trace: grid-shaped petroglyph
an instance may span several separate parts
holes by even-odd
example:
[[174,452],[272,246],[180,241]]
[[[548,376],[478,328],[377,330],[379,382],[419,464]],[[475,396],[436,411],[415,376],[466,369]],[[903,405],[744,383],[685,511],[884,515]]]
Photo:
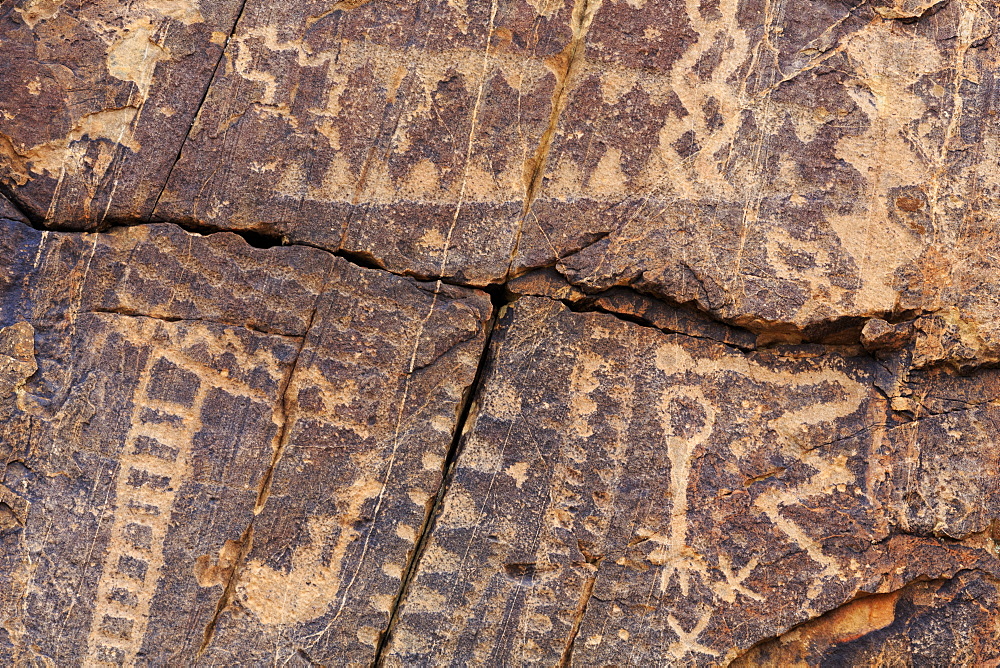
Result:
[[225,372],[212,369],[175,348],[154,345],[147,349],[148,358],[134,393],[128,431],[124,439],[114,482],[115,508],[107,551],[104,557],[87,645],[88,661],[117,666],[132,665],[142,645],[150,618],[150,609],[164,565],[165,542],[172,523],[172,512],[182,486],[190,476],[194,441],[203,424],[203,405],[214,389],[222,389],[229,394],[259,399],[259,392],[232,378]]

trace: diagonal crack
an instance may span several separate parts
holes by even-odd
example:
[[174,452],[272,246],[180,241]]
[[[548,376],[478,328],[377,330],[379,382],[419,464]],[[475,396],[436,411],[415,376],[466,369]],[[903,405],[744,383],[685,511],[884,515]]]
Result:
[[591,572],[587,577],[582,588],[580,598],[574,614],[574,620],[560,659],[559,668],[567,668],[572,665],[572,657],[575,643],[589,604],[593,594],[600,566],[605,556],[594,557],[587,555],[586,565]]
[[318,313],[321,299],[326,292],[326,287],[334,270],[332,265],[324,279],[321,289],[317,292],[311,313],[297,352],[285,381],[280,391],[281,425],[275,440],[276,444],[271,461],[262,479],[250,522],[240,538],[240,553],[230,574],[212,617],[205,627],[202,643],[196,654],[196,658],[200,658],[211,642],[221,613],[229,606],[248,554],[252,545],[254,523],[264,506],[268,498],[274,473],[283,455],[290,437],[291,415],[289,392]]
[[18,200],[12,189],[0,180],[0,204],[6,203],[29,224],[34,225],[35,222],[29,212]]
[[573,256],[581,253],[611,236],[614,231],[606,230],[592,235],[587,241],[582,243],[578,248],[570,250],[557,258],[557,264]]
[[[658,325],[640,316],[614,311],[608,308],[597,305],[590,305],[565,299],[559,300],[572,311],[580,313],[598,313],[606,315],[644,327],[657,330],[666,334],[674,334],[721,344],[734,351],[744,355],[753,351],[755,348],[739,345],[709,336],[694,334],[693,333]],[[733,331],[740,328],[732,327]]]
[[242,566],[246,559],[252,546],[253,532],[253,519],[239,538],[240,549],[233,568],[227,580],[211,618],[203,631],[203,640],[195,655],[196,660],[200,658],[212,640],[219,619],[222,613],[228,606],[232,599]]
[[542,184],[548,157],[560,118],[568,103],[572,80],[579,68],[585,49],[585,39],[595,15],[604,0],[576,0],[571,16],[570,26],[572,33],[570,41],[561,53],[556,56],[559,66],[556,72],[556,83],[553,91],[550,113],[547,125],[540,138],[534,154],[525,167],[525,195],[506,274],[509,279],[523,233],[523,229]]
[[143,222],[150,222],[162,196],[169,182],[173,172],[182,155],[183,150],[190,136],[208,96],[220,65],[225,58],[227,51],[245,10],[247,0],[242,0],[231,29],[222,46],[219,57],[212,70],[196,108],[188,128],[183,138],[179,144],[174,158],[154,202]]
[[477,400],[490,359],[491,341],[498,320],[506,304],[498,291],[493,291],[493,313],[486,326],[486,336],[473,381],[466,391],[461,404],[452,439],[443,467],[443,476],[431,506],[420,529],[415,547],[404,571],[402,580],[396,596],[390,608],[389,620],[385,629],[380,635],[372,666],[374,668],[384,665],[394,629],[399,617],[402,604],[416,575],[419,564],[426,550],[427,544],[435,526],[437,517],[443,508],[443,502],[454,476],[455,466],[473,407]]

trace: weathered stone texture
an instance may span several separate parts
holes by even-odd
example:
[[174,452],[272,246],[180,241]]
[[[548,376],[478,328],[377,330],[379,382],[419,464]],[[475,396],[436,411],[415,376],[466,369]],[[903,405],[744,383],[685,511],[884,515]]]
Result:
[[134,0],[15,0],[0,3],[0,575],[0,663],[7,665],[996,665],[998,655],[1000,508],[1000,135],[997,131],[998,7],[978,0]]
[[783,637],[759,646],[732,664],[733,666],[844,665],[884,666],[893,665],[990,665],[1000,657],[996,642],[1000,639],[996,624],[997,580],[995,574],[978,574],[963,572],[948,580],[933,580],[914,583],[896,592],[862,598],[800,627]]
[[691,302],[730,322],[796,339],[819,340],[868,318],[954,311],[946,324],[960,344],[927,352],[927,361],[997,360],[997,260],[979,249],[996,245],[996,137],[989,129],[995,108],[995,16],[990,6],[975,2],[911,3],[626,2],[594,0],[552,3],[350,2],[323,8],[313,3],[137,3],[126,11],[37,0],[7,13],[8,79],[19,82],[44,61],[48,70],[14,88],[4,126],[6,185],[35,217],[55,225],[93,227],[107,221],[150,217],[216,228],[264,231],[292,241],[358,253],[394,271],[481,285],[549,263],[588,292],[625,284],[669,300]]
[[[407,560],[437,490],[462,396],[474,375],[491,309],[488,296],[457,287],[427,285],[355,266],[312,248],[257,250],[230,233],[198,238],[170,225],[120,229],[102,236],[38,232],[11,222],[2,237],[12,243],[0,328],[0,388],[4,401],[0,438],[6,473],[2,483],[5,550],[3,613],[6,663],[46,658],[59,664],[83,660],[120,664],[190,662],[200,650],[214,660],[212,630],[240,646],[244,660],[275,652],[271,629],[285,626],[294,616],[305,622],[344,602],[352,628],[367,620],[384,627]],[[374,645],[342,634],[320,639],[337,655],[373,658]],[[229,630],[227,615],[214,620],[227,604],[258,614],[261,625]],[[338,537],[341,547],[333,566],[312,543]]]
[[389,655],[400,665],[492,662],[502,655],[515,663],[556,664],[569,658],[581,665],[642,665],[658,662],[724,662],[758,642],[866,592],[892,591],[918,577],[950,577],[962,569],[996,567],[989,536],[997,503],[995,435],[1000,414],[995,404],[976,397],[997,395],[997,374],[984,374],[958,388],[935,372],[910,379],[907,392],[925,398],[917,416],[900,416],[877,388],[881,365],[854,350],[784,347],[749,353],[700,338],[663,333],[597,313],[574,313],[549,300],[522,296],[501,322],[488,375],[445,502],[402,610]]
[[0,105],[0,178],[34,218],[72,229],[91,229],[114,221],[144,219],[150,214],[186,136],[240,8],[239,0],[143,0],[135,2],[60,0],[6,1],[0,14],[0,47],[4,52],[0,70],[5,92]]

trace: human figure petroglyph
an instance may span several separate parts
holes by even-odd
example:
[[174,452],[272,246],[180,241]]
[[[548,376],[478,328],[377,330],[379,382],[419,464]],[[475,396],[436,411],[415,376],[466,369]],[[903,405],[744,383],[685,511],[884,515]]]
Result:
[[[818,472],[805,483],[789,490],[774,488],[759,495],[754,502],[782,533],[803,549],[822,569],[815,577],[809,591],[809,599],[819,594],[824,580],[840,573],[837,561],[823,553],[822,548],[794,521],[781,513],[782,504],[827,492],[834,487],[852,482],[855,476],[846,468],[844,457],[828,457],[815,450],[802,450],[801,441],[810,426],[833,422],[856,411],[863,403],[867,390],[861,383],[832,369],[819,369],[793,372],[773,369],[747,357],[728,357],[720,359],[695,358],[681,345],[659,347],[656,356],[656,367],[670,375],[681,371],[694,372],[701,379],[716,377],[725,382],[724,375],[733,372],[795,395],[805,395],[821,387],[837,398],[819,404],[809,400],[800,407],[784,411],[771,421],[771,427],[785,447],[790,447]],[[666,591],[676,573],[682,596],[689,596],[692,582],[696,579],[709,588],[717,599],[732,602],[738,594],[760,601],[762,596],[743,584],[759,563],[755,557],[735,573],[729,557],[720,551],[717,568],[710,566],[707,559],[688,545],[688,492],[693,456],[715,433],[720,409],[705,394],[703,385],[672,385],[661,393],[660,418],[670,462],[670,535],[652,534],[647,537],[660,545],[647,556],[653,563],[662,565],[659,590]]]
[[[699,567],[703,561],[687,544],[688,520],[688,490],[692,457],[696,449],[712,435],[716,421],[716,411],[698,386],[671,386],[661,394],[659,413],[671,464],[669,490],[672,507],[670,513],[670,536],[656,540],[662,546],[649,555],[651,561],[665,565],[661,575],[660,588],[664,592],[668,587],[672,576],[676,573],[683,596],[688,596],[691,576],[703,574],[704,569]],[[678,414],[686,407],[694,415],[684,416]]]

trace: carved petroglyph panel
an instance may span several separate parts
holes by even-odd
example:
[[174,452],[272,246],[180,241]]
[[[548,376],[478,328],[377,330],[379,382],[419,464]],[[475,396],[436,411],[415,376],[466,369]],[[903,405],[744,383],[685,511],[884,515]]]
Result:
[[[573,40],[574,7],[570,3],[544,2],[541,8],[523,0],[460,4],[444,0],[425,2],[379,2],[322,12],[312,2],[269,3],[250,1],[228,48],[224,67],[220,69],[155,214],[212,225],[274,230],[288,237],[333,249],[345,247],[372,255],[399,270],[426,276],[444,272],[479,284],[505,273],[538,147],[550,124],[550,109],[568,64],[567,50]],[[223,167],[208,174],[203,167],[210,162]]]
[[[335,3],[322,9],[313,2],[247,2],[235,27],[236,2],[134,3],[105,20],[105,7],[42,2],[9,13],[15,98],[0,120],[2,166],[23,208],[58,225],[93,226],[97,221],[157,217],[216,228],[253,230],[334,250],[354,251],[398,273],[484,285],[553,262],[575,284],[591,292],[625,284],[679,303],[693,302],[725,320],[785,339],[841,342],[855,335],[856,318],[905,316],[954,308],[963,346],[928,350],[928,363],[987,364],[1000,357],[995,254],[978,252],[997,243],[997,133],[992,131],[997,63],[995,8],[977,1],[923,2],[609,1],[459,3],[447,0]],[[58,41],[64,33],[76,36],[72,54]],[[66,109],[57,123],[46,117],[50,108]],[[34,62],[50,63],[37,77]]]
[[[861,589],[881,587],[895,570],[883,547],[908,505],[894,433],[905,431],[872,384],[880,368],[869,358],[800,347],[748,353],[703,339],[667,334],[598,314],[574,314],[555,301],[522,296],[495,336],[494,358],[444,506],[403,607],[389,653],[396,664],[473,657],[475,661],[557,663],[571,653],[573,662],[615,665],[663,660],[707,664],[731,659],[737,651],[847,601]],[[968,442],[963,452],[988,466],[990,442],[980,434],[995,417],[985,412],[956,431]],[[967,467],[953,459],[923,468],[907,456],[905,462],[938,485]],[[971,492],[965,502],[988,514],[992,495]],[[949,553],[941,541],[927,539],[929,553]],[[982,393],[996,397],[996,383],[982,381]],[[965,547],[955,549],[975,560],[985,554]]]
[[[137,375],[125,437],[118,448],[108,505],[101,508],[107,534],[95,593],[87,646],[89,662],[133,665],[139,657],[163,656],[164,647],[156,647],[161,634],[171,641],[172,630],[161,624],[148,628],[156,593],[178,589],[194,590],[194,559],[204,552],[216,552],[229,540],[239,539],[243,524],[248,521],[267,462],[267,454],[280,426],[279,391],[290,368],[291,341],[254,333],[243,343],[235,331],[199,325],[172,325],[138,317],[141,325],[127,332],[121,344],[139,349],[147,360]],[[193,537],[173,527],[197,520],[184,505],[202,503],[215,494],[228,496],[228,505],[237,501],[240,513],[230,519],[229,532],[183,545]],[[206,625],[214,609],[211,598],[204,596],[188,614]],[[214,341],[228,368],[213,368],[199,349]],[[266,362],[267,339],[285,359]],[[253,384],[244,383],[234,371],[243,368],[257,376]],[[187,652],[197,648],[197,633],[187,636]],[[264,374],[269,391],[262,391],[259,386]],[[181,601],[159,602],[161,610]],[[250,469],[240,472],[231,470],[232,464]],[[120,316],[106,315],[104,320],[122,320]],[[216,449],[228,444],[228,451]]]
[[20,487],[0,487],[1,502],[15,509],[20,522],[2,617],[18,631],[11,657],[47,657],[56,663],[85,655],[91,663],[117,665],[192,660],[202,650],[206,661],[222,660],[238,648],[247,662],[275,654],[275,642],[288,641],[281,651],[292,657],[305,642],[316,656],[351,656],[370,661],[438,486],[463,398],[474,377],[492,310],[488,294],[452,286],[424,283],[358,267],[313,248],[254,249],[233,234],[200,237],[164,224],[91,235],[40,232],[8,222],[10,249],[1,321],[22,320],[0,330],[0,354],[10,353],[12,396],[4,398],[1,443],[32,472]]
[[[744,662],[995,664],[1000,434],[1000,268],[997,7],[977,0],[295,0],[279,3],[256,0],[15,0],[0,15],[0,441],[0,665],[375,664],[711,665]],[[488,348],[492,300],[468,286],[485,286],[509,308]],[[172,220],[194,230],[241,230],[200,236],[154,220]],[[37,227],[107,231],[93,235],[31,229]]]
[[[79,313],[70,334],[39,325],[39,371],[26,386],[21,411],[5,424],[3,442],[30,472],[22,492],[32,503],[22,531],[26,568],[10,575],[22,590],[18,601],[23,626],[15,656],[59,662],[82,660],[95,665],[134,665],[142,660],[157,662],[196,651],[221,590],[200,590],[192,568],[200,554],[217,552],[229,540],[238,539],[249,520],[280,420],[279,393],[297,348],[295,339],[206,323],[171,323],[141,316]],[[65,346],[78,351],[70,361],[61,356]]]
[[199,588],[194,568],[198,559],[238,540],[247,526],[280,424],[280,393],[300,344],[307,325],[310,311],[332,260],[326,254],[304,248],[265,254],[230,234],[206,239],[166,225],[89,235],[40,232],[14,222],[4,222],[0,301],[1,351],[14,361],[13,395],[0,400],[0,451],[4,464],[0,503],[14,509],[19,526],[4,534],[3,594],[0,612],[11,639],[2,652],[3,662],[74,662],[86,657],[118,664],[194,654],[223,589],[216,583]]
[[446,285],[424,284],[338,262],[286,392],[287,420],[278,461],[255,520],[252,546],[234,584],[234,607],[221,615],[212,640],[205,649],[204,660],[224,662],[236,646],[247,662],[297,660],[300,650],[319,664],[370,664],[440,483],[464,393],[472,381],[485,341],[485,322],[493,314],[488,295]]
[[[967,253],[996,237],[996,220],[981,213],[997,196],[980,171],[997,153],[982,118],[991,108],[996,52],[983,41],[996,28],[996,12],[977,2],[946,2],[917,23],[883,20],[870,5],[720,2],[707,9],[697,2],[645,6],[641,20],[652,24],[654,15],[679,27],[671,44],[683,43],[668,71],[645,70],[631,43],[611,28],[625,23],[629,11],[613,4],[601,7],[588,36],[588,58],[549,157],[550,180],[536,201],[537,234],[552,238],[572,232],[601,240],[563,262],[560,269],[575,283],[590,291],[624,283],[680,302],[695,301],[706,310],[758,330],[784,322],[808,338],[823,339],[825,322],[847,316],[868,316],[910,309],[929,311],[962,303],[962,322],[995,340],[994,307],[972,307],[995,302],[996,283],[981,273],[978,284],[969,279]],[[601,196],[601,188],[588,186],[609,154],[622,152],[617,168],[626,185]],[[609,73],[627,63],[634,71],[609,89]]]

